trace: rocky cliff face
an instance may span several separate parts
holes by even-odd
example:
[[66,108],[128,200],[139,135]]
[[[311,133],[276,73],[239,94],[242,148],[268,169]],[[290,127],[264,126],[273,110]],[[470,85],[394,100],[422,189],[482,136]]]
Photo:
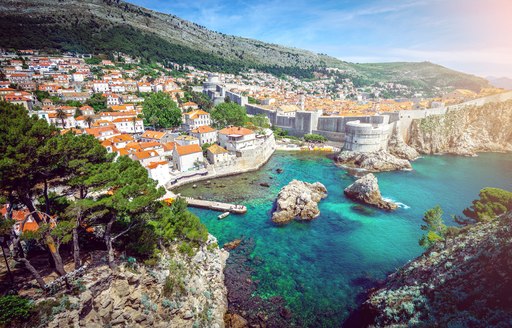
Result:
[[414,120],[410,128],[408,144],[423,154],[448,153],[463,155],[473,155],[478,152],[497,151],[512,151],[512,100],[501,103],[493,103],[478,107],[470,107],[456,111],[451,111],[444,115],[435,115],[419,120]]
[[296,180],[293,180],[286,186],[282,188],[278,195],[278,198],[276,202],[276,208],[272,216],[272,221],[279,224],[284,224],[294,219],[301,220],[311,220],[319,216],[320,212],[318,208],[318,202],[327,196],[327,190],[324,185],[318,182],[312,184]]
[[148,267],[140,265],[122,265],[113,272],[105,265],[89,270],[83,278],[85,283],[83,292],[77,296],[69,297],[70,305],[69,310],[55,316],[49,327],[155,327],[224,327],[224,315],[227,310],[227,292],[224,282],[223,272],[228,253],[218,248],[216,239],[211,235],[208,241],[191,259],[174,250],[171,254],[164,255],[156,267]]
[[411,161],[416,160],[420,156],[418,152],[413,148],[405,143],[400,133],[399,127],[395,126],[391,135],[388,142],[388,152],[392,155],[401,159]]
[[397,208],[397,204],[383,200],[380,191],[377,178],[371,173],[370,173],[357,180],[352,184],[345,188],[344,192],[347,197],[356,201],[364,203],[370,205],[375,206],[382,209],[389,210],[393,210]]
[[384,287],[374,292],[364,304],[359,315],[353,317],[354,321],[346,325],[387,327],[392,326],[451,327],[508,327],[512,321],[512,259],[512,211],[491,222],[472,226],[444,244],[438,244],[419,257],[388,277]]

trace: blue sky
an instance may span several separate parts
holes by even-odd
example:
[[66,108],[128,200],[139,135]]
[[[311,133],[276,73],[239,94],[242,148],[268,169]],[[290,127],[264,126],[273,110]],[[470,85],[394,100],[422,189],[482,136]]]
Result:
[[430,61],[463,71],[483,76],[491,75],[512,77],[512,26],[512,0],[362,0],[358,1],[338,0],[309,1],[303,0],[262,0],[258,1],[244,0],[129,0],[134,4],[165,13],[170,13],[220,32],[325,53],[343,60],[354,62]]

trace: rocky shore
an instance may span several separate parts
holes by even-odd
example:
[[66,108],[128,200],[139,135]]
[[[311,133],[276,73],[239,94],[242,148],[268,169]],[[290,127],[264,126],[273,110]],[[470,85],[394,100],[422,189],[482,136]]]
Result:
[[412,167],[409,161],[410,160],[399,158],[386,151],[365,152],[343,151],[336,157],[336,163],[348,168],[356,168],[371,172],[376,172],[400,170],[412,170]]
[[179,253],[177,249],[163,255],[159,263],[154,267],[127,263],[120,265],[115,271],[111,271],[106,265],[98,266],[87,271],[82,280],[84,285],[79,295],[69,297],[69,310],[56,315],[48,327],[125,327],[224,327],[224,315],[227,310],[227,292],[224,282],[224,269],[226,260],[229,255],[226,251],[218,248],[216,239],[210,235],[208,242],[191,258]]
[[318,182],[312,184],[296,180],[292,180],[289,184],[282,188],[278,195],[276,202],[276,207],[272,217],[272,222],[279,224],[285,224],[295,219],[298,220],[311,220],[319,216],[320,212],[318,208],[318,204],[323,198],[327,197],[327,190],[324,185]]
[[443,243],[438,243],[419,257],[388,277],[383,287],[373,292],[358,311],[354,312],[347,322],[345,326],[370,327],[408,327],[412,326],[431,327],[503,327],[512,321],[512,299],[509,292],[512,288],[512,229],[512,211],[491,222],[477,224],[463,230],[456,236]]
[[345,195],[352,200],[377,207],[381,209],[388,210],[395,210],[398,206],[394,203],[383,200],[380,191],[377,178],[371,173],[370,173],[357,180],[346,188],[344,190]]

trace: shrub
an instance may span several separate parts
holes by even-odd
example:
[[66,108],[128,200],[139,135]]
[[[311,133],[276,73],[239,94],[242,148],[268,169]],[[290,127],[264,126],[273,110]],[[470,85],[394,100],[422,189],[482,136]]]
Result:
[[327,137],[326,139],[324,136],[316,134],[307,134],[305,135],[304,136],[304,140],[307,142],[315,142],[322,143],[327,141]]
[[17,295],[9,295],[0,297],[0,324],[6,324],[15,321],[27,319],[30,315],[32,307],[31,301],[25,298],[21,297]]

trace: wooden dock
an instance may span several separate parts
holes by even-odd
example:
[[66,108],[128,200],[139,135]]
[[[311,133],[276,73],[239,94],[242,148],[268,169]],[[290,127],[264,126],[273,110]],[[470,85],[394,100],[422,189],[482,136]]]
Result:
[[188,197],[184,197],[189,206],[199,208],[208,209],[221,212],[228,212],[236,214],[243,214],[247,212],[246,206],[217,202],[213,201],[201,200]]

